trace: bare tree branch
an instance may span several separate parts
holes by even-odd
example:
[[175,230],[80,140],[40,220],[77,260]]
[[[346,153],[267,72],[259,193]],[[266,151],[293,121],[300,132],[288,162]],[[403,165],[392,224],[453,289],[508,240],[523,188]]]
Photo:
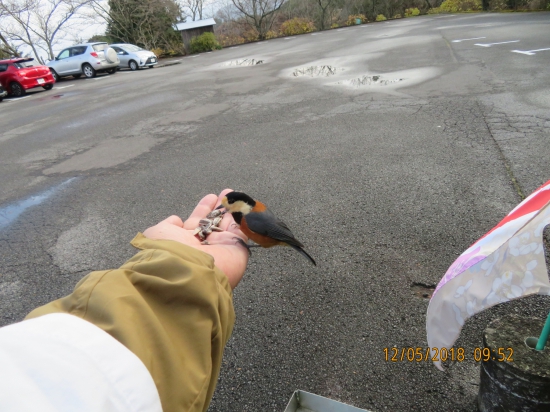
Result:
[[257,30],[260,40],[264,40],[268,31],[270,30],[273,24],[276,13],[281,7],[284,4],[285,0],[232,0],[233,4],[245,18],[248,24]]

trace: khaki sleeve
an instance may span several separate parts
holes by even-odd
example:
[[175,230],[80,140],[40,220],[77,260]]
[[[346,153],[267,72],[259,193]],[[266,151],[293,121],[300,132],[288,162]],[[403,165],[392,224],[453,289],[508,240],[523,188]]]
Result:
[[114,337],[140,358],[149,371],[157,387],[164,411],[206,411],[217,383],[224,347],[231,334],[235,319],[232,301],[232,292],[226,276],[216,267],[210,255],[174,241],[148,239],[139,233],[130,243],[142,250],[118,269],[90,273],[77,284],[72,294],[36,309],[28,315],[27,319],[51,313],[68,313],[93,323]]

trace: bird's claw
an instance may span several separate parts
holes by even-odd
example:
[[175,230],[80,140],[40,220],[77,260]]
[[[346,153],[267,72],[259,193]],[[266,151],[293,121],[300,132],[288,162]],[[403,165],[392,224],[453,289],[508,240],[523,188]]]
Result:
[[241,245],[245,247],[247,250],[250,258],[251,254],[250,245],[247,244],[242,238],[238,237],[235,237],[232,239],[236,240],[236,243]]

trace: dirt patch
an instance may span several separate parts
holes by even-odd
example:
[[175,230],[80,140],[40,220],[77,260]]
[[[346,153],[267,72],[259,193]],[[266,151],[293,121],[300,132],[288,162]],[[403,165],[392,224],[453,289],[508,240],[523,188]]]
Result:
[[229,61],[224,64],[226,66],[242,67],[259,65],[264,63],[264,60],[258,59],[253,59],[244,58],[246,59],[241,59]]
[[385,79],[379,75],[369,76],[365,75],[358,78],[352,79],[347,81],[348,84],[355,87],[367,86],[376,85],[383,85],[381,86],[391,85],[400,82],[404,80],[403,78],[393,79]]
[[337,68],[333,66],[329,65],[325,65],[321,66],[311,66],[302,68],[298,68],[293,71],[293,77],[300,77],[304,76],[309,77],[328,77],[336,74]]
[[419,298],[424,299],[430,299],[435,289],[436,285],[430,285],[419,282],[415,282],[411,284],[411,289],[414,295]]

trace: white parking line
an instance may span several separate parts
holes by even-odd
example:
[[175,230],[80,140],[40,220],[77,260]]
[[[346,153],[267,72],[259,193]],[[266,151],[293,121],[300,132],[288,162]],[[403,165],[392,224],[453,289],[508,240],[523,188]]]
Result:
[[550,50],[550,48],[546,48],[544,49],[539,49],[527,51],[515,50],[510,51],[512,52],[519,53],[527,55],[534,55],[537,53],[535,52],[544,51]]
[[340,29],[335,30],[337,31],[342,31],[346,29],[342,28]]
[[179,62],[183,59],[177,59],[179,60],[168,61],[165,63],[172,63]]
[[456,40],[452,40],[453,43],[459,43],[463,41],[467,41],[472,40],[483,39],[487,37],[477,37],[475,38],[462,39]]
[[70,84],[70,85],[58,87],[55,87],[56,90],[62,89],[70,87],[73,87],[74,85],[75,84]]
[[478,43],[474,44],[477,46],[486,47],[490,47],[493,45],[498,45],[502,44],[515,43],[521,41],[519,40],[513,40],[515,41],[510,41],[494,43],[485,43],[487,44]]
[[312,36],[323,34],[321,33],[311,33]]
[[109,77],[101,77],[97,78],[89,78],[84,80],[92,80],[96,81],[101,80],[108,78]]
[[29,97],[32,97],[30,96],[23,96],[25,97],[11,98],[5,99],[5,101],[10,102],[17,102]]
[[283,38],[286,40],[294,39],[296,37],[285,37],[287,38]]

